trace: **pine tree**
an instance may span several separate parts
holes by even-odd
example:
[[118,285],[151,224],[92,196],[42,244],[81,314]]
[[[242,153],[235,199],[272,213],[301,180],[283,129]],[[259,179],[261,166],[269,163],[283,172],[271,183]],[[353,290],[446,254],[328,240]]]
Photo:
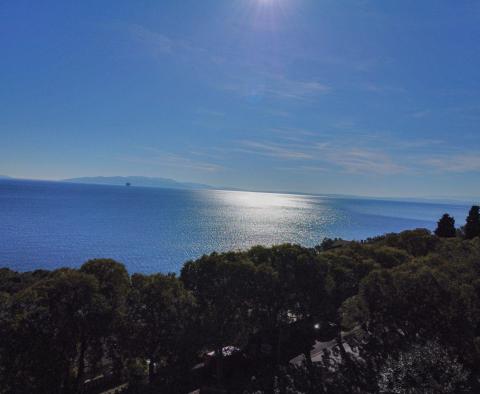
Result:
[[437,227],[436,231],[435,229],[435,234],[439,237],[447,238],[456,236],[455,221],[455,219],[448,214],[446,212],[438,222]]
[[469,212],[469,214],[466,220],[465,231],[465,238],[468,239],[472,239],[478,236],[480,236],[480,207],[478,206],[472,206],[472,207]]

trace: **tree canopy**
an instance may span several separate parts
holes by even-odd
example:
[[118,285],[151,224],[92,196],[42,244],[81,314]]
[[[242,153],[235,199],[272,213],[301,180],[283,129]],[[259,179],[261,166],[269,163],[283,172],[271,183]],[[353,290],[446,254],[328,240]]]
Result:
[[444,214],[440,220],[438,222],[437,227],[435,231],[435,235],[446,238],[451,238],[456,236],[455,221],[453,217],[452,217],[448,214]]
[[472,206],[467,217],[464,232],[465,230],[465,239],[472,239],[476,237],[480,236],[480,206]]
[[[472,207],[463,237],[455,232],[453,218],[446,214],[440,220],[435,235],[424,228],[388,234],[364,241],[324,240],[318,247],[310,248],[289,244],[267,247],[257,246],[245,251],[210,254],[185,264],[179,274],[129,274],[121,263],[108,259],[90,260],[79,268],[18,273],[5,268],[0,270],[0,394],[47,393],[61,394],[97,392],[91,382],[103,381],[106,387],[130,381],[129,392],[187,392],[201,386],[232,393],[293,392],[301,393],[376,392],[411,392],[421,386],[422,392],[479,392],[480,360],[480,237],[473,236],[479,209]],[[441,368],[444,374],[426,373],[425,365]],[[289,361],[303,354],[305,365],[293,364]],[[312,357],[311,349],[323,348]]]

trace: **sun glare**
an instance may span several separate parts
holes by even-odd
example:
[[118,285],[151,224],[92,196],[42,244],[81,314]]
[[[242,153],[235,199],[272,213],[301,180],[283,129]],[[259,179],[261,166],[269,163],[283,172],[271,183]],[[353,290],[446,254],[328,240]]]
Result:
[[292,0],[253,0],[254,4],[255,2],[257,6],[265,7],[272,6],[270,7],[279,6],[288,2]]
[[262,29],[268,29],[277,30],[281,25],[285,23],[286,17],[290,14],[290,10],[293,0],[248,0],[246,3],[250,16],[255,26]]

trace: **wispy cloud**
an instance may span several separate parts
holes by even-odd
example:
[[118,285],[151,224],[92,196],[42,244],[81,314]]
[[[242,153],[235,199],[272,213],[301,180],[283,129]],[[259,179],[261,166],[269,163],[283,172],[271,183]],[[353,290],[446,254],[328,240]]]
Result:
[[291,116],[291,113],[287,111],[283,110],[273,109],[268,109],[264,110],[264,112],[269,115],[273,115],[271,116],[286,118]]
[[394,162],[390,156],[383,152],[361,149],[357,148],[353,148],[345,151],[329,152],[329,157],[330,161],[341,167],[346,171],[352,173],[375,174],[385,175],[402,173],[406,171],[406,167],[403,166]]
[[369,92],[382,94],[389,93],[405,93],[406,89],[402,87],[388,85],[370,82],[363,84],[362,88],[365,90]]
[[283,167],[279,167],[276,169],[283,171],[287,171],[299,173],[310,172],[320,172],[324,173],[329,171],[329,169],[325,167],[320,166],[316,166],[300,165],[301,166]]
[[411,117],[418,119],[424,118],[429,116],[430,114],[431,116],[432,111],[428,110],[418,110],[420,111],[416,111],[411,114]]
[[267,132],[275,135],[285,141],[292,141],[298,143],[304,143],[306,138],[311,138],[317,136],[318,134],[310,130],[299,128],[276,127],[267,129]]
[[432,149],[441,145],[445,144],[445,140],[435,139],[419,139],[415,140],[391,141],[389,145],[392,149],[400,150],[404,150],[409,149],[407,150],[420,149]]
[[449,112],[457,115],[465,119],[476,120],[480,119],[480,104],[473,104],[469,105],[466,105],[453,107],[448,109]]
[[356,123],[352,120],[348,119],[344,119],[338,121],[333,124],[333,127],[340,129],[346,130],[350,130],[354,128],[355,124]]
[[[214,48],[203,47],[193,44],[191,40],[178,39],[150,29],[137,23],[128,26],[129,35],[135,40],[135,44],[154,57],[160,57],[169,56],[176,59],[191,62],[194,57],[198,64],[204,64],[207,68],[212,67],[218,70],[212,83],[215,87],[235,94],[240,96],[254,99],[263,98],[270,98],[280,100],[308,100],[331,91],[331,87],[316,79],[295,79],[281,73],[263,71],[259,72],[257,67],[245,62],[238,62],[237,58],[228,61],[218,54]],[[289,116],[288,112],[278,111],[277,116]],[[212,75],[204,75],[208,80]]]
[[267,130],[271,132],[280,135],[286,135],[290,136],[293,134],[299,136],[314,136],[318,133],[313,132],[313,131],[301,128],[289,127],[274,127]]
[[225,113],[221,111],[205,108],[198,108],[196,112],[198,113],[196,114],[203,115],[213,117],[225,117]]
[[384,151],[376,149],[368,149],[348,146],[341,144],[330,142],[318,142],[307,145],[290,145],[253,141],[240,141],[245,148],[238,150],[242,152],[290,160],[294,160],[298,162],[297,166],[281,167],[290,170],[294,169],[306,171],[340,171],[349,173],[370,174],[384,175],[401,173],[407,171],[408,167],[397,162],[388,154]]
[[292,79],[284,75],[262,73],[251,79],[234,80],[221,86],[225,90],[246,97],[265,97],[279,99],[302,100],[306,100],[331,91],[331,87],[316,80],[298,80]]
[[248,149],[239,149],[242,151],[248,153],[260,154],[260,155],[273,157],[285,159],[293,159],[298,160],[300,159],[309,160],[313,158],[311,155],[303,151],[291,149],[278,144],[269,143],[253,141],[247,141],[240,141],[241,145],[242,145]]
[[470,153],[459,155],[460,154],[450,155],[445,155],[433,157],[428,159],[424,160],[424,164],[433,168],[433,169],[445,172],[457,173],[476,172],[480,172],[480,152],[475,153]]
[[128,26],[128,32],[138,45],[140,45],[153,56],[178,55],[184,56],[187,59],[191,60],[191,56],[203,53],[205,49],[194,45],[189,41],[182,39],[177,39],[137,24],[132,24]]
[[328,86],[315,80],[296,80],[290,79],[285,76],[276,76],[271,78],[271,84],[267,87],[266,91],[268,95],[275,97],[296,99],[300,99],[320,94],[324,94],[330,92],[331,88]]
[[[265,97],[278,99],[305,100],[313,98],[319,95],[328,93],[332,90],[330,86],[317,79],[312,78],[306,79],[296,79],[281,73],[265,71],[259,72],[258,66],[245,62],[239,61],[237,57],[228,60],[217,54],[214,48],[203,47],[195,44],[190,40],[178,39],[150,29],[138,24],[128,25],[130,36],[147,51],[154,56],[174,55],[178,58],[191,62],[193,56],[199,62],[215,67],[220,71],[215,76],[215,83],[218,88],[246,97]],[[278,110],[278,116],[289,116],[288,112]],[[224,71],[230,69],[230,75]],[[218,79],[224,82],[217,83]]]
[[145,164],[162,166],[174,168],[180,168],[193,170],[201,172],[217,172],[225,168],[221,165],[209,162],[196,160],[186,156],[160,150],[155,148],[145,147],[141,147],[145,154],[141,156],[124,156],[120,157],[121,160],[133,163]]
[[374,174],[382,175],[397,174],[408,170],[405,166],[398,164],[385,152],[377,150],[371,150],[359,148],[352,148],[336,147],[329,145],[320,145],[319,148],[320,152],[324,153],[327,161],[335,165],[340,167],[345,171],[351,173]]
[[138,41],[146,45],[153,51],[156,53],[171,53],[175,43],[172,39],[160,33],[155,32],[144,27],[140,25],[134,24],[129,26],[129,31],[134,38]]

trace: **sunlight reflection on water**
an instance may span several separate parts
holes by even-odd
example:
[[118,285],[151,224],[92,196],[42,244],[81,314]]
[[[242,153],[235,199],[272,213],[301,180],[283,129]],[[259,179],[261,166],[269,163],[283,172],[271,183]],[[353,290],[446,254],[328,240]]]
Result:
[[78,265],[90,258],[111,257],[123,262],[131,272],[178,271],[183,262],[213,251],[244,249],[257,244],[269,245],[288,242],[314,246],[325,237],[342,237],[346,239],[360,239],[388,232],[419,227],[433,228],[440,214],[449,212],[461,220],[467,215],[468,207],[449,205],[284,194],[208,190],[196,191],[159,189],[134,187],[119,187],[19,181],[0,183],[0,265],[22,270]]

